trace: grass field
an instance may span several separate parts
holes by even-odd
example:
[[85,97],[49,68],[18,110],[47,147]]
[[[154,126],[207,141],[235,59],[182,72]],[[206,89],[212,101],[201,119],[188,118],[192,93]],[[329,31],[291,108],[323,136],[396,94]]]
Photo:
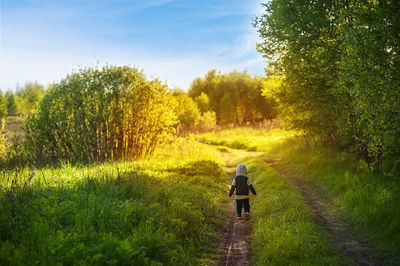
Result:
[[34,169],[22,169],[1,173],[2,177],[0,197],[1,204],[0,215],[0,265],[10,265],[43,264],[48,265],[66,264],[99,265],[111,264],[115,265],[196,265],[213,263],[218,259],[219,243],[218,229],[224,221],[224,192],[226,179],[217,156],[218,151],[189,139],[176,139],[175,143],[165,148],[150,161],[120,162],[81,166],[64,165],[56,168]]
[[176,138],[158,149],[151,160],[109,162],[86,165],[75,165],[65,164],[43,168],[22,168],[1,171],[0,204],[0,265],[38,264],[127,265],[217,265],[220,256],[221,238],[218,231],[227,219],[227,194],[231,179],[224,172],[224,165],[242,162],[248,166],[250,177],[259,195],[251,201],[253,230],[252,237],[253,265],[351,265],[354,261],[343,256],[329,240],[327,232],[321,227],[297,188],[265,163],[265,159],[276,159],[284,163],[303,178],[317,183],[326,188],[335,204],[341,207],[348,222],[356,228],[355,233],[368,241],[386,265],[395,265],[399,258],[399,199],[398,182],[395,177],[373,175],[368,172],[366,166],[350,154],[340,153],[320,147],[305,147],[294,133],[278,130],[265,131],[260,129],[242,128]]

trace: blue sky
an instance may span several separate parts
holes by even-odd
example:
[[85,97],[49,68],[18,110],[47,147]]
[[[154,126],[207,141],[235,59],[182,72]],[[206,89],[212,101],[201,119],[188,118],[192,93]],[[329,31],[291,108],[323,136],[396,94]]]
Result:
[[173,87],[177,86],[186,90],[194,78],[202,76],[210,69],[219,69],[225,72],[236,70],[242,71],[246,69],[250,74],[262,75],[265,63],[255,47],[258,40],[257,32],[251,25],[253,18],[262,11],[259,0],[113,0],[1,0],[1,14],[0,87],[3,91],[7,89],[15,89],[17,83],[21,86],[28,81],[37,81],[45,85],[63,78],[69,73],[83,67],[94,66],[102,66],[106,64],[129,65],[139,67],[150,78],[159,78]]

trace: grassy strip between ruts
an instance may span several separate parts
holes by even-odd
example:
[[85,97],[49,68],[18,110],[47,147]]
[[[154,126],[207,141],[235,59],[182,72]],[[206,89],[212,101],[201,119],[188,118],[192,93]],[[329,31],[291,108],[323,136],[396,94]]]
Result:
[[347,219],[353,229],[354,233],[367,240],[369,245],[379,253],[378,258],[384,265],[396,265],[400,259],[400,212],[400,186],[398,177],[387,175],[378,175],[370,173],[366,165],[350,153],[334,151],[320,146],[307,146],[301,137],[296,137],[293,133],[282,130],[274,130],[267,132],[261,129],[247,128],[230,129],[216,133],[207,133],[202,135],[203,141],[235,148],[241,148],[264,152],[270,158],[277,158],[284,162],[302,177],[318,183],[328,190],[336,205],[342,208]]
[[171,150],[169,156],[186,154],[191,149],[192,156],[188,159],[169,158],[162,162],[159,157],[151,161],[108,163],[89,166],[75,167],[65,165],[61,168],[36,170],[28,169],[2,173],[0,200],[0,265],[24,265],[28,264],[57,265],[71,264],[87,265],[197,265],[214,263],[218,260],[219,237],[216,232],[223,222],[224,215],[222,207],[226,191],[225,176],[217,158],[206,159],[199,155],[209,151],[207,147],[190,140],[180,140],[182,145]]

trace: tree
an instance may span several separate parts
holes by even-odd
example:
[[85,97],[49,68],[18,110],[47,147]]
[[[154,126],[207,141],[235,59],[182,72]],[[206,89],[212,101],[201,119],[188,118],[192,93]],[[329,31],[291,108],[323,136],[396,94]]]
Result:
[[26,115],[32,112],[37,109],[37,106],[41,99],[44,95],[45,93],[44,86],[35,82],[34,83],[30,82],[25,84],[24,88],[17,90],[17,94],[19,97],[18,96],[17,104],[18,110],[22,113]]
[[399,113],[400,93],[399,89],[400,85],[400,60],[399,56],[400,50],[400,1],[372,1],[350,0],[342,11],[343,20],[341,31],[344,49],[341,64],[343,70],[340,77],[344,89],[350,96],[353,109],[352,117],[353,131],[358,151],[376,172],[381,172],[384,158],[393,158],[400,173],[400,117]]
[[0,90],[0,120],[6,117],[8,112],[8,103],[7,99]]
[[273,100],[262,96],[262,82],[260,77],[254,77],[250,75],[245,71],[241,72],[234,71],[227,74],[223,74],[219,71],[211,70],[202,78],[198,78],[193,81],[189,90],[189,94],[198,104],[203,113],[207,110],[215,112],[216,117],[218,124],[245,124],[249,122],[253,122],[260,121],[264,119],[271,119],[275,117],[274,104]]
[[328,142],[334,143],[345,138],[339,129],[341,111],[346,108],[341,98],[342,93],[337,85],[338,73],[338,66],[341,53],[341,49],[336,26],[339,19],[335,11],[338,7],[335,1],[326,0],[308,1],[274,0],[265,5],[265,14],[256,19],[255,24],[262,40],[258,45],[258,50],[267,58],[269,63],[267,73],[269,77],[279,77],[282,81],[280,90],[274,96],[279,99],[281,113],[280,116],[290,128],[300,130],[309,135],[317,136]]
[[372,169],[378,172],[382,171],[383,160],[389,158],[393,162],[393,169],[398,168],[400,173],[400,120],[399,111],[400,93],[399,89],[400,60],[398,55],[400,47],[400,1],[368,1],[364,0],[332,1],[325,0],[311,1],[272,0],[265,5],[265,13],[257,18],[254,24],[258,29],[262,41],[257,48],[269,61],[267,73],[270,80],[279,80],[279,87],[265,93],[271,95],[277,100],[281,112],[280,116],[288,126],[315,137],[324,143],[342,148],[350,147],[356,150]]
[[185,92],[177,90],[174,91],[174,96],[177,102],[177,104],[176,113],[180,124],[182,128],[188,129],[193,128],[196,124],[200,116],[200,113],[198,108],[196,104],[191,97],[188,96]]
[[209,110],[210,106],[210,102],[209,98],[207,94],[203,92],[200,92],[200,95],[194,98],[195,102],[196,102],[200,112],[203,113],[207,112]]
[[10,91],[9,90],[6,94],[7,102],[7,111],[8,115],[15,115],[17,112],[17,108],[15,98],[15,94]]

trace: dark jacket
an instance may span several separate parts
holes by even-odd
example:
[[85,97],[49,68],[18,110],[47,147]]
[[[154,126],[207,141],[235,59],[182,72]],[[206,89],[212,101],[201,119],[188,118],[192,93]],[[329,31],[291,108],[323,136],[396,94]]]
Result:
[[256,192],[250,180],[247,176],[239,176],[241,175],[234,177],[232,184],[229,194],[230,197],[235,191],[236,189],[236,199],[241,199],[248,198],[249,194],[249,189],[256,196]]

